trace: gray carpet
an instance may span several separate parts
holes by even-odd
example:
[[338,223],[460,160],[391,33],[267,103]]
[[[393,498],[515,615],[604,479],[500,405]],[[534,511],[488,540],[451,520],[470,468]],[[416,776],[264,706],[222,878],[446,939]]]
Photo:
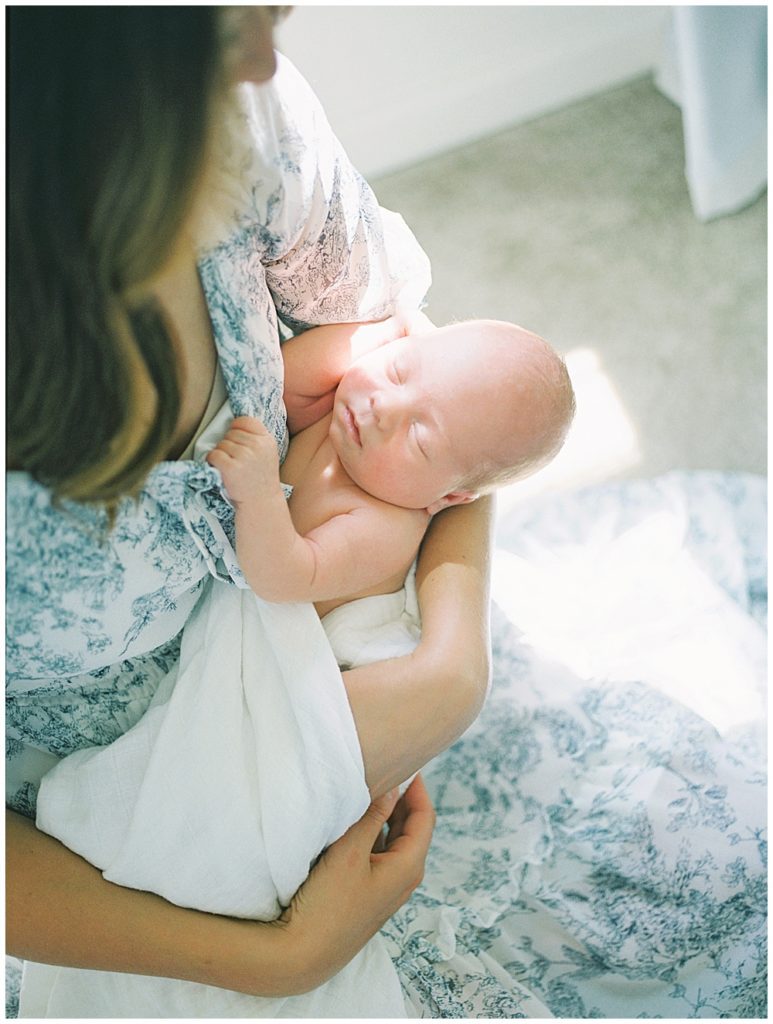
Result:
[[[438,322],[476,316],[511,319],[544,335],[565,355],[582,350],[577,375],[579,439],[560,474],[565,487],[614,478],[650,476],[676,468],[766,471],[766,197],[737,214],[702,225],[693,215],[685,182],[681,113],[646,77],[372,183],[383,205],[402,213],[431,257],[435,279],[427,312]],[[614,405],[621,421],[601,422],[599,410],[602,404]],[[595,459],[587,449],[601,449],[608,440],[620,451]],[[627,444],[619,441],[625,423],[633,436]]]

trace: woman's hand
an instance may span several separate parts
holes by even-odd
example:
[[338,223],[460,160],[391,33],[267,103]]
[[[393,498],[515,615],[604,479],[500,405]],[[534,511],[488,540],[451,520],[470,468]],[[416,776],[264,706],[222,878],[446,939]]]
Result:
[[349,361],[344,368],[371,352],[385,345],[404,337],[423,335],[436,329],[434,323],[420,310],[404,308],[399,310],[392,316],[383,321],[361,325],[352,335],[350,346]]
[[[435,820],[434,810],[421,777],[417,776],[402,798],[398,799],[396,790],[374,801],[364,816],[322,854],[310,875],[280,919],[298,958],[298,979],[304,991],[317,986],[344,967],[405,901],[421,882]],[[385,824],[389,831],[381,843]]]
[[436,329],[436,326],[422,310],[409,309],[401,309],[392,317],[396,329],[394,338],[425,334]]

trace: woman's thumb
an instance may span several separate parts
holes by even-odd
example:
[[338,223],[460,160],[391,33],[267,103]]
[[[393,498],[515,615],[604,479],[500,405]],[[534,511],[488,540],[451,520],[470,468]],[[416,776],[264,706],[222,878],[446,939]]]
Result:
[[363,841],[367,841],[372,845],[377,839],[392,813],[399,798],[399,789],[396,788],[373,800],[363,816],[353,827],[352,831],[357,830]]

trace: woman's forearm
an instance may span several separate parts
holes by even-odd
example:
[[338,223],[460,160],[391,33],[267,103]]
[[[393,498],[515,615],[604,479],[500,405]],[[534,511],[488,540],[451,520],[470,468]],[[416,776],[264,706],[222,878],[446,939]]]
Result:
[[283,925],[242,921],[180,908],[150,893],[123,888],[104,880],[99,871],[54,839],[36,829],[32,821],[8,810],[6,816],[6,951],[22,958],[74,967],[172,977],[266,996],[294,994],[303,975]]
[[[124,888],[105,881],[99,871],[18,814],[6,811],[6,952],[40,962],[71,967],[167,977],[227,988],[254,996],[281,997],[299,994],[321,985],[345,966],[419,885],[434,823],[433,807],[418,778],[402,799],[399,814],[394,817],[396,793],[374,801],[364,816],[324,852],[280,920],[269,923],[244,921],[177,907],[152,894]],[[372,848],[390,819],[386,849],[374,857]]]
[[[9,811],[6,816],[7,871],[6,896],[7,952],[20,957],[67,966],[178,978],[264,996],[290,996],[322,983],[344,964],[408,895],[426,853],[431,825],[376,866],[369,852],[379,830],[357,825],[331,848],[302,891],[323,891],[325,898],[303,899],[288,921],[267,924],[236,920],[177,907],[152,894],[123,888],[103,880],[100,872],[21,816]],[[492,510],[490,499],[452,509],[437,516],[424,542],[416,580],[423,618],[423,641],[412,655],[344,674],[363,750],[370,792],[380,794],[401,782],[457,738],[478,713],[487,691],[489,668],[488,637],[489,552]],[[330,909],[347,897],[349,920],[342,920]],[[360,865],[363,877],[353,880],[352,863]],[[426,822],[432,807],[416,808]]]
[[290,433],[294,434],[315,422],[332,409],[335,391],[345,371],[359,356],[398,335],[399,326],[393,317],[381,322],[365,323],[331,324],[312,328],[286,341],[282,347],[285,380],[284,397]]
[[482,689],[481,703],[487,691],[490,671],[490,598],[491,555],[495,507],[495,497],[489,494],[470,504],[447,510],[435,518],[423,542],[417,568],[416,585],[422,620],[422,641],[447,662],[460,663],[465,674],[471,676]]
[[423,544],[417,572],[417,589],[422,615],[422,640],[415,653],[344,672],[344,680],[354,715],[365,764],[366,778],[372,794],[380,794],[405,779],[456,740],[478,715],[488,690],[490,671],[489,606],[490,582],[490,553],[494,503],[490,496],[471,504],[450,509],[435,518]]

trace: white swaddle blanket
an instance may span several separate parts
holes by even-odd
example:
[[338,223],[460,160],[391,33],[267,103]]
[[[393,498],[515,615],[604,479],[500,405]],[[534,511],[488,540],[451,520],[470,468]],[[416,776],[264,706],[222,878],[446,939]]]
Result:
[[[248,592],[211,580],[185,630],[179,667],[163,683],[146,714],[136,726],[108,747],[80,751],[66,758],[42,780],[36,824],[100,868],[107,879],[124,886],[153,891],[182,906],[240,917],[273,919],[305,879],[316,856],[362,815],[370,802],[353,719],[331,645],[311,605],[271,605]],[[341,973],[312,993],[283,999],[263,999],[184,981],[26,964],[20,1017],[405,1017],[405,1007],[394,968],[377,935]],[[407,651],[416,643],[415,594],[411,586],[407,612],[405,593],[356,602],[331,612],[331,636],[339,635],[343,660],[352,663]],[[372,630],[374,617],[381,622],[382,648]]]

